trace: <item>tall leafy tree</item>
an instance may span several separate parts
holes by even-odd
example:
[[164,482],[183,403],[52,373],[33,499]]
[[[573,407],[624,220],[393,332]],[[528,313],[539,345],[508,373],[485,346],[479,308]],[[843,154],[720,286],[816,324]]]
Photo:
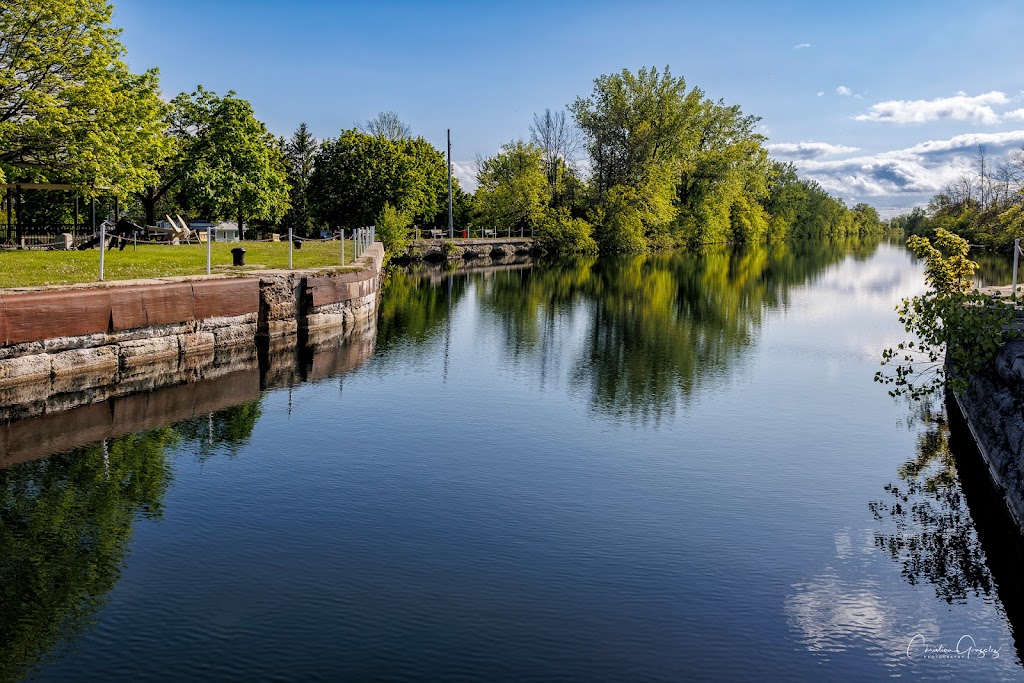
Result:
[[153,165],[160,157],[164,142],[156,69],[133,75],[123,61],[124,49],[118,39],[121,30],[110,26],[113,6],[103,0],[6,0],[0,8],[0,177],[32,177],[83,185],[111,186],[120,194],[136,191],[155,180]]
[[313,199],[312,210],[317,220],[335,227],[358,227],[373,224],[387,204],[408,215],[411,220],[429,220],[438,214],[447,195],[447,166],[443,155],[422,138],[393,140],[352,129],[344,131],[338,138],[324,141],[315,158],[315,166],[310,178],[310,195]]
[[212,219],[237,217],[240,225],[246,217],[256,220],[275,221],[283,216],[289,205],[289,190],[284,154],[277,140],[255,116],[250,104],[232,91],[222,97],[199,86],[193,94],[180,94],[172,103],[174,115],[172,128],[181,135],[182,145],[181,150],[180,191],[186,205]]
[[761,203],[769,194],[767,179],[769,162],[767,153],[762,145],[765,138],[755,131],[759,117],[743,115],[739,107],[725,105],[723,101],[714,102],[705,98],[693,114],[692,124],[697,134],[692,144],[682,149],[678,190],[679,219],[678,230],[683,241],[691,243],[724,242],[747,242],[763,238],[768,228],[768,216]]
[[693,145],[696,131],[692,123],[703,96],[697,88],[687,93],[685,80],[681,77],[675,79],[667,66],[660,74],[656,68],[642,68],[635,74],[627,70],[617,74],[603,75],[595,80],[593,95],[577,99],[571,107],[577,123],[585,135],[592,164],[594,189],[600,201],[614,185],[624,185],[637,189],[648,183],[651,168],[665,164],[673,164],[685,149]]
[[483,220],[490,225],[502,228],[518,228],[531,229],[539,223],[550,200],[550,188],[543,161],[544,151],[537,145],[519,140],[503,146],[499,154],[482,162],[477,175],[478,187],[476,194],[477,207]]

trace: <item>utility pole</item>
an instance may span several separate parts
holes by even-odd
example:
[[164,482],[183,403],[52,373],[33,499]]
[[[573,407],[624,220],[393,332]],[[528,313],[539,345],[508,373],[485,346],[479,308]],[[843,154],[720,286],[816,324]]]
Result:
[[449,128],[447,133],[448,141],[448,145],[447,149],[448,157],[448,235],[449,239],[453,239],[454,234],[453,223],[452,194],[452,173],[451,150],[451,141],[450,130]]

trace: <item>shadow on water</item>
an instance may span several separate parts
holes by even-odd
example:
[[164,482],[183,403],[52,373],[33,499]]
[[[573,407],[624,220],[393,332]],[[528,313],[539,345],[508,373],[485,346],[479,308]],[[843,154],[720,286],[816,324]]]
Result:
[[188,451],[203,460],[223,454],[233,458],[248,441],[262,412],[264,390],[339,376],[360,366],[374,353],[372,333],[349,340],[272,349],[263,347],[244,364],[233,363],[227,375],[165,387],[148,392],[115,397],[89,405],[0,424],[0,681],[17,681],[62,655],[78,635],[88,628],[116,584],[127,559],[134,523],[139,519],[160,519],[164,495],[172,482],[171,459],[174,451]]
[[875,546],[900,566],[904,580],[913,585],[930,584],[939,598],[950,604],[965,602],[969,597],[984,598],[997,594],[1013,631],[1018,659],[1024,661],[1024,592],[1020,579],[1024,570],[1024,538],[1007,511],[1000,492],[993,485],[984,462],[955,403],[949,398],[944,410],[924,405],[914,407],[915,419],[926,426],[918,439],[916,457],[900,466],[898,482],[885,484],[886,498],[868,503],[878,525],[874,535]]

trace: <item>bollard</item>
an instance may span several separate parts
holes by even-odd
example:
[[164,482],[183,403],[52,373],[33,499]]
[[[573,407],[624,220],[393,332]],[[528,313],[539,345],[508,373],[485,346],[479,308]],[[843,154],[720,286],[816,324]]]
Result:
[[207,275],[211,275],[211,254],[212,232],[212,227],[207,227],[206,250],[206,269]]
[[244,257],[246,252],[245,248],[237,247],[231,250],[233,261],[233,266],[245,266]]
[[288,241],[289,245],[288,250],[288,268],[290,271],[293,267],[293,241],[292,228],[289,227],[288,232]]

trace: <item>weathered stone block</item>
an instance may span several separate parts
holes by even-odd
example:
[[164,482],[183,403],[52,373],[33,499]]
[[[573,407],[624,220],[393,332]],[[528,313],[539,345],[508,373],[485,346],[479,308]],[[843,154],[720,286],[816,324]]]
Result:
[[81,375],[88,374],[108,377],[110,382],[115,380],[119,366],[119,358],[117,346],[112,345],[69,350],[51,354],[52,374],[56,377],[64,377],[70,375]]
[[215,336],[212,332],[204,331],[198,331],[177,336],[179,344],[179,348],[181,356],[189,356],[207,352],[212,353],[215,343]]
[[49,382],[52,370],[51,358],[47,353],[0,360],[0,387],[33,382]]
[[140,367],[148,364],[173,360],[176,364],[180,352],[178,338],[174,336],[121,342],[117,345],[120,361],[121,372],[131,372]]
[[214,337],[215,348],[245,345],[254,345],[256,330],[256,322],[248,323],[226,327],[217,328],[212,331]]

